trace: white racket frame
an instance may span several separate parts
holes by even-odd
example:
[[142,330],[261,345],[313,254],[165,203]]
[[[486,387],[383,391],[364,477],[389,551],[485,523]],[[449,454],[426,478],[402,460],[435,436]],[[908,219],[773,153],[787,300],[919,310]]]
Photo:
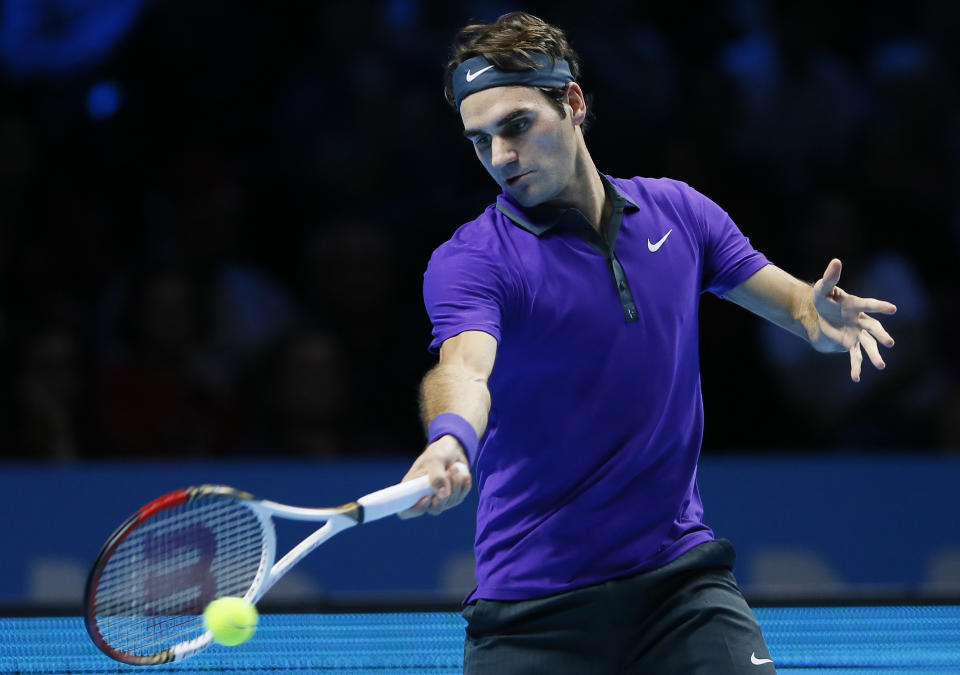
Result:
[[[195,489],[202,495],[221,493],[224,498],[233,498],[241,501],[257,515],[264,536],[259,568],[250,587],[242,598],[255,605],[289,570],[315,549],[338,533],[357,525],[381,519],[412,507],[424,497],[433,495],[428,476],[424,475],[365,495],[354,502],[331,508],[310,508],[291,506],[267,500],[261,500],[226,486],[205,485]],[[325,521],[324,525],[305,538],[276,562],[276,534],[274,517],[300,521]],[[212,645],[213,637],[210,631],[205,631],[202,635],[171,647],[154,656],[138,658],[139,665],[153,665],[183,660]],[[464,475],[469,473],[468,467],[460,461],[453,465],[455,472]]]

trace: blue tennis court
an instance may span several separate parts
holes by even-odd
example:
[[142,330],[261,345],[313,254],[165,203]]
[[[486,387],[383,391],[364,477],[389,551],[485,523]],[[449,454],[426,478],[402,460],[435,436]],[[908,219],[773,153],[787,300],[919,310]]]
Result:
[[[316,614],[264,614],[254,639],[238,648],[215,646],[182,663],[155,667],[137,667],[120,664],[99,653],[88,639],[80,617],[0,618],[0,673],[102,673],[134,671],[217,673],[246,673],[319,672],[361,674],[417,673],[450,674],[461,672],[463,621],[455,612],[402,612],[396,613]],[[882,673],[886,675],[919,673],[960,674],[960,606],[887,606],[883,607],[777,607],[755,609],[779,673],[811,675],[817,673]]]

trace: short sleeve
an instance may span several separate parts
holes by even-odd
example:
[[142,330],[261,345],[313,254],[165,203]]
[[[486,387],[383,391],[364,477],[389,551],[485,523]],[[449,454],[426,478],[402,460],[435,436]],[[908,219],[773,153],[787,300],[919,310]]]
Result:
[[464,331],[479,330],[490,334],[499,342],[501,338],[501,330],[504,302],[502,271],[499,264],[486,251],[452,240],[436,250],[430,260],[424,276],[423,294],[426,310],[432,324],[432,340],[428,349],[436,353],[444,341]]
[[764,255],[755,249],[724,210],[711,200],[700,193],[696,193],[699,204],[699,218],[704,234],[704,255],[702,267],[702,291],[708,291],[721,297],[747,279],[770,262]]

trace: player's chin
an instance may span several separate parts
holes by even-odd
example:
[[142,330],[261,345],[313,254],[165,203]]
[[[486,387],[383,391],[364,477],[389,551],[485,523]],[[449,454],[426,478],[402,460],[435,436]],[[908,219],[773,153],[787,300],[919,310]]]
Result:
[[515,202],[524,207],[532,208],[541,204],[544,200],[539,190],[534,186],[529,184],[517,185],[519,186],[504,185],[503,189]]

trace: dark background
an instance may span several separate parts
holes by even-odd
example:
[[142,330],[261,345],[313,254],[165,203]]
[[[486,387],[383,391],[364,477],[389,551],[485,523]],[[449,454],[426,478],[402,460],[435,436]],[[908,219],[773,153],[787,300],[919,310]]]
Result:
[[893,300],[901,313],[884,321],[897,341],[881,374],[865,363],[862,383],[851,384],[846,355],[823,356],[726,302],[705,295],[702,310],[702,364],[707,422],[704,452],[951,452],[960,446],[957,265],[960,248],[960,4],[947,0],[859,3],[734,1],[706,3],[522,3],[392,0],[380,2],[6,1],[0,3],[0,429],[1,457],[20,460],[255,456],[346,457],[416,455],[423,443],[416,402],[419,379],[435,360],[426,352],[430,328],[421,301],[421,277],[431,251],[493,200],[498,191],[461,136],[459,118],[442,100],[442,71],[451,37],[465,23],[524,8],[564,28],[585,65],[581,85],[594,96],[596,120],[586,139],[599,169],[618,176],[667,176],[684,180],[723,206],[758,248],[797,277],[814,282],[834,255],[845,263],[841,286],[853,293]]

